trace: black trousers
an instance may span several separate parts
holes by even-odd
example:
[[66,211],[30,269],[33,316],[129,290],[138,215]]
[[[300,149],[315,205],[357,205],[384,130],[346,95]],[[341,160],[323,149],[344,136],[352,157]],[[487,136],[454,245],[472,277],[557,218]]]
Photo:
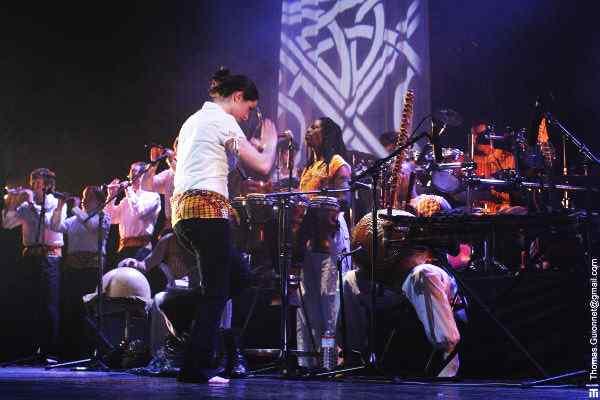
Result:
[[228,219],[189,219],[180,221],[175,225],[174,230],[181,243],[196,256],[201,268],[203,288],[194,289],[183,297],[175,295],[173,302],[167,301],[164,305],[164,310],[173,310],[178,303],[186,309],[191,303],[196,305],[190,336],[179,378],[185,381],[204,382],[211,378],[215,375],[213,360],[216,347],[217,335],[219,323],[224,306],[229,297],[232,278],[231,260],[232,256],[232,236]]
[[85,310],[82,297],[86,294],[94,292],[98,283],[98,268],[93,268],[77,269],[64,263],[61,273],[61,329],[61,352],[62,358],[67,359],[79,358],[85,355],[89,355],[93,349],[93,344],[88,335],[85,322]]
[[24,335],[32,347],[40,347],[44,353],[57,355],[59,351],[58,345],[59,335],[60,309],[60,267],[61,257],[35,256],[28,255],[23,257],[21,270],[22,276],[22,282],[27,288],[23,294],[24,306],[23,312],[26,316],[24,323]]

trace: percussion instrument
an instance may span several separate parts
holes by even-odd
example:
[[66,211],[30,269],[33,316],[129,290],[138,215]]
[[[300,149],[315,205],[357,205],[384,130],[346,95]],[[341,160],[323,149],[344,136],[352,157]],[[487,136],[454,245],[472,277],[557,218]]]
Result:
[[336,233],[339,229],[338,216],[340,211],[340,207],[336,198],[324,196],[315,196],[308,202],[308,210],[306,216],[302,222],[302,228],[303,234],[300,235],[300,240],[307,239],[309,247],[313,252],[322,253],[329,253],[332,245],[331,241]]
[[251,178],[247,178],[241,182],[241,194],[244,195],[261,193],[263,194],[268,193],[272,191],[272,182],[268,181],[259,180]]
[[[102,290],[105,295],[110,298],[123,298],[138,299],[149,305],[152,300],[150,286],[146,277],[141,272],[136,269],[128,267],[119,267],[109,271],[102,276]],[[98,287],[95,292],[83,296],[84,303],[88,303],[96,298],[98,294]]]
[[275,214],[273,208],[274,204],[274,200],[261,193],[251,193],[247,195],[234,198],[232,205],[237,210],[240,217],[240,226],[236,241],[239,248],[249,253],[253,253],[260,252],[265,249],[264,244],[266,240],[272,240],[276,239],[276,223]]
[[[431,174],[431,183],[434,188],[441,192],[450,194],[458,192],[462,188],[461,181],[462,172],[461,165],[464,161],[464,154],[461,150],[454,148],[442,148],[442,163],[447,164],[451,168],[446,169],[438,168],[434,169]],[[427,161],[431,163],[435,162],[435,158],[433,152],[429,151],[424,158]]]
[[[379,210],[377,221],[377,256],[374,267],[374,279],[390,287],[397,287],[401,286],[407,273],[417,265],[430,262],[434,259],[433,253],[426,247],[413,244],[408,241],[409,228],[403,229],[397,224],[384,218],[388,210]],[[353,259],[361,269],[370,270],[371,264],[373,230],[371,213],[364,216],[353,229],[351,247],[355,248],[362,247],[362,250],[354,254]],[[403,246],[389,246],[389,229],[394,229],[394,240],[401,236],[405,241]],[[394,209],[391,214],[395,217],[400,217],[408,219],[415,218],[412,214],[406,211]]]

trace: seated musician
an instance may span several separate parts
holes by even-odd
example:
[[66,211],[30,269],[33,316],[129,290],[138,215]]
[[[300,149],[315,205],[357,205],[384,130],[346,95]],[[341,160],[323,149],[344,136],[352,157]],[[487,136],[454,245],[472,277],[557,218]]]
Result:
[[[297,335],[298,349],[304,351],[320,351],[321,336],[328,330],[335,332],[335,326],[339,309],[338,276],[336,262],[336,255],[350,248],[350,238],[343,211],[337,217],[337,225],[333,230],[329,251],[321,252],[309,246],[305,253],[301,274],[302,278],[301,289],[304,300],[304,311],[298,309],[297,326]],[[300,191],[310,191],[328,188],[346,188],[352,171],[347,161],[346,149],[343,141],[341,128],[329,118],[324,117],[315,120],[308,128],[305,138],[309,153],[307,163],[301,174],[300,183]],[[317,367],[316,357],[299,357],[299,366],[307,368]],[[341,204],[340,210],[347,207],[348,191],[337,195],[327,194],[327,196],[336,197]],[[312,348],[311,334],[314,339],[316,349]],[[317,221],[318,224],[325,225],[325,221]],[[350,262],[345,265],[344,271],[348,269]],[[313,329],[310,333],[308,326]]]
[[[476,121],[471,128],[471,135],[474,146],[473,160],[476,164],[475,174],[480,177],[485,178],[492,178],[494,174],[502,170],[515,170],[515,159],[513,154],[509,151],[500,147],[492,140],[486,139],[485,135],[488,131],[488,126],[486,122],[482,121]],[[491,199],[478,200],[476,206],[483,208],[486,213],[495,213],[511,206],[511,201],[510,194],[506,192],[502,192],[491,189],[490,192]]]
[[[457,327],[456,316],[465,317],[461,310],[462,303],[455,280],[441,267],[442,263],[437,260],[433,250],[423,246],[408,246],[395,250],[394,256],[387,258],[381,241],[383,234],[383,219],[378,219],[378,235],[380,243],[375,275],[381,293],[387,298],[386,303],[400,304],[404,298],[410,302],[423,326],[427,339],[435,349],[442,353],[443,362],[436,372],[437,377],[455,377],[459,368],[459,360],[457,346],[460,340],[460,334]],[[363,353],[367,347],[367,337],[371,299],[369,275],[370,261],[370,251],[359,251],[354,258],[354,264],[359,268],[346,273],[343,281],[347,345],[345,363],[351,365],[356,361],[356,354]],[[357,224],[353,232],[352,248],[370,249],[372,234],[370,213]],[[428,216],[439,210],[441,205],[435,206],[435,200],[431,198],[423,201],[415,207],[423,212],[422,216]],[[393,210],[394,215],[413,216],[405,211]]]
[[[143,260],[139,261],[133,258],[128,258],[121,261],[118,266],[135,268],[146,274],[154,268],[159,267],[169,279],[165,290],[158,293],[154,296],[151,311],[151,319],[150,345],[154,357],[146,367],[132,371],[137,374],[156,376],[175,376],[179,371],[182,360],[182,356],[189,330],[191,321],[195,314],[195,309],[193,303],[185,304],[180,301],[174,300],[178,304],[184,304],[181,308],[170,307],[166,310],[161,309],[166,300],[171,301],[188,289],[197,287],[199,280],[198,272],[195,268],[195,260],[191,253],[185,250],[180,244],[172,231],[166,231],[157,243],[152,252]],[[241,352],[239,345],[239,338],[232,328],[232,303],[231,298],[225,306],[221,318],[219,335],[223,343],[223,353],[219,361],[219,373],[229,377],[246,377],[246,361]],[[247,278],[248,267],[239,253],[233,249],[232,261],[232,267],[242,271],[242,279]],[[236,282],[231,284],[235,288],[246,286]]]

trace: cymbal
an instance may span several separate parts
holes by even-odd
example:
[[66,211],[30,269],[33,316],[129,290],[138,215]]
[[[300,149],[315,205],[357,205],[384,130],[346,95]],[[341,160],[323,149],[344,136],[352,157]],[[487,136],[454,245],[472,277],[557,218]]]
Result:
[[348,162],[349,161],[353,164],[366,161],[373,161],[377,159],[377,157],[371,154],[355,150],[349,150],[351,151],[347,151],[349,158]]
[[547,181],[553,184],[569,184],[581,186],[600,186],[600,176],[573,175],[558,175],[551,177],[547,178]]
[[452,127],[456,127],[462,125],[463,120],[459,113],[451,109],[440,109],[433,113],[434,118],[447,125]]

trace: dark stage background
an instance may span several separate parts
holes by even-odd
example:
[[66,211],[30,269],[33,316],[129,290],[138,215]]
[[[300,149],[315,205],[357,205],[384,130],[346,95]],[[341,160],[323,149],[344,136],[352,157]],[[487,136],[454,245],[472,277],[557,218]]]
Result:
[[[219,64],[254,78],[260,90],[262,114],[275,120],[281,10],[278,1],[233,1],[127,2],[94,4],[3,4],[0,13],[0,144],[0,179],[12,186],[26,184],[29,171],[45,165],[58,173],[58,190],[79,193],[85,184],[107,183],[114,177],[125,177],[130,162],[147,158],[145,142],[171,143],[184,120],[206,100],[207,80]],[[431,109],[451,108],[463,114],[465,125],[447,131],[445,144],[464,148],[470,120],[487,117],[499,126],[528,127],[537,95],[555,98],[552,111],[596,153],[600,152],[600,139],[597,134],[600,80],[600,55],[594,9],[589,3],[548,0],[507,0],[500,2],[467,0],[429,2],[431,93]],[[7,299],[8,288],[17,284],[11,277],[19,239],[16,232],[0,231],[3,308],[18,307],[18,298]],[[16,344],[6,340],[0,343],[2,359],[18,353]],[[8,311],[2,326],[15,326],[17,316]],[[10,327],[4,335],[10,337]]]
[[[170,144],[185,119],[200,107],[206,97],[207,79],[220,64],[253,77],[260,88],[263,115],[275,117],[276,105],[280,19],[281,11],[277,1],[180,2],[153,4],[131,1],[123,3],[90,7],[43,5],[3,5],[0,20],[0,71],[3,84],[0,93],[0,133],[2,137],[2,174],[10,185],[25,184],[28,171],[45,165],[58,173],[58,189],[78,193],[86,183],[104,183],[116,176],[124,176],[131,161],[147,158],[143,144],[152,141]],[[552,92],[555,99],[554,112],[596,152],[600,151],[600,141],[595,131],[600,119],[595,111],[600,105],[600,98],[595,95],[600,87],[600,53],[597,48],[598,31],[592,21],[593,9],[582,2],[509,0],[501,2],[460,1],[456,2],[433,1],[429,3],[432,110],[447,106],[460,112],[467,123],[476,118],[489,118],[499,126],[528,127],[534,101],[538,95]],[[463,146],[469,127],[465,125],[448,131],[445,143]]]

